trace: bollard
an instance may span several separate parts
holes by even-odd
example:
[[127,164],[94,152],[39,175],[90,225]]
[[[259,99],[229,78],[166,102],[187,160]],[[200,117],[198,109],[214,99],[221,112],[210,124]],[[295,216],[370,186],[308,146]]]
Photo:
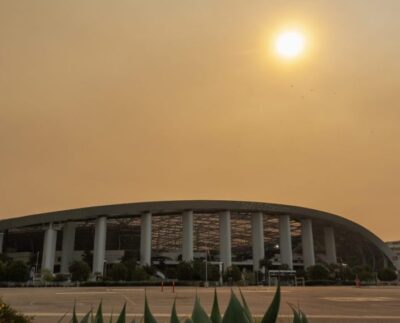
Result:
[[161,292],[163,292],[163,286],[164,288],[163,282],[162,280],[161,283]]
[[175,293],[175,281],[173,281],[172,284],[172,293]]
[[360,281],[360,280],[357,274],[356,273],[355,281],[356,287],[359,288],[361,286]]

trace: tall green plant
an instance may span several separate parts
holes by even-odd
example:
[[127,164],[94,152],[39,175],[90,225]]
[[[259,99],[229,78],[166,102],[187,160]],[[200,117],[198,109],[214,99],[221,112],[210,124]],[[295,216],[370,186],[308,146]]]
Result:
[[[191,318],[185,319],[184,323],[255,323],[254,318],[242,292],[240,291],[241,302],[232,290],[229,303],[223,317],[219,308],[217,293],[215,289],[213,303],[210,318],[201,305],[198,295],[196,296]],[[279,284],[272,301],[261,320],[255,320],[261,323],[276,323],[278,317],[281,295]],[[102,308],[102,303],[101,301],[94,318],[91,310],[79,321],[76,314],[76,307],[74,305],[71,323],[104,323]],[[145,295],[144,310],[144,315],[141,322],[146,323],[157,323],[149,307],[147,295]],[[307,317],[302,311],[291,306],[294,316],[293,323],[308,323]],[[171,313],[170,323],[180,323],[176,308],[176,300],[174,300]],[[126,304],[124,304],[116,323],[126,323]],[[110,323],[112,323],[112,318],[110,318]],[[132,319],[132,323],[136,321]]]

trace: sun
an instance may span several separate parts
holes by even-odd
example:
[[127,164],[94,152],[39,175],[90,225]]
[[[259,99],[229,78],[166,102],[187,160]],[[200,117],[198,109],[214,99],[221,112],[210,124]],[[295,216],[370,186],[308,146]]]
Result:
[[304,35],[300,32],[294,30],[290,31],[286,31],[279,34],[276,39],[275,46],[276,53],[281,57],[287,59],[291,59],[295,58],[299,56],[303,53],[305,46],[305,39]]

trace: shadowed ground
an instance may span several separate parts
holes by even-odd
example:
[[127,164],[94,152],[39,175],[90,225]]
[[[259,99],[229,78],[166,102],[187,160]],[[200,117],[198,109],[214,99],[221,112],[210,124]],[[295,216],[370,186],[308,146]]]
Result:
[[[291,311],[288,303],[300,306],[303,311],[307,314],[311,322],[320,322],[324,323],[337,322],[400,322],[400,287],[366,287],[362,288],[348,287],[283,287],[280,322],[289,322]],[[0,289],[0,293],[6,301],[22,312],[36,316],[35,321],[41,323],[55,322],[66,312],[71,313],[75,300],[78,314],[82,315],[92,308],[97,308],[98,303],[102,300],[104,313],[119,313],[123,303],[127,302],[127,311],[130,318],[140,318],[143,312],[145,288],[116,288],[94,287],[92,288],[6,288]],[[203,288],[177,287],[173,294],[171,287],[165,287],[163,292],[158,288],[146,288],[151,310],[160,322],[167,322],[174,298],[177,300],[177,308],[180,318],[190,315],[193,305],[194,297],[197,292],[205,309],[210,312],[213,296],[214,288]],[[244,287],[242,290],[255,316],[262,316],[272,299],[276,288],[269,287]],[[232,289],[224,287],[217,290],[222,311],[225,309]],[[233,290],[238,293],[237,288]]]

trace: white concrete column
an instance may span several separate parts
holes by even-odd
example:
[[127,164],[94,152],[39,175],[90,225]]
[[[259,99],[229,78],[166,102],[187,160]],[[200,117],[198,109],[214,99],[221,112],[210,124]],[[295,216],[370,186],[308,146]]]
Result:
[[63,229],[63,236],[61,256],[61,265],[60,272],[65,274],[69,272],[68,268],[70,264],[73,260],[74,247],[75,243],[75,234],[76,224],[72,222],[68,222],[64,224]]
[[3,249],[4,245],[3,247],[4,241],[4,232],[0,232],[0,254],[3,253]]
[[257,272],[260,268],[259,262],[263,259],[265,255],[264,248],[264,233],[263,212],[258,212],[251,215],[252,233],[252,242],[253,264],[253,270]]
[[51,222],[45,232],[44,238],[44,242],[42,256],[42,267],[41,265],[42,270],[45,269],[49,270],[52,274],[54,271],[55,253],[56,249],[57,235],[57,231],[53,228],[53,224]]
[[291,236],[290,217],[287,215],[282,215],[279,217],[280,231],[280,251],[281,263],[283,264],[287,264],[291,270],[292,268],[293,270],[293,264],[292,245]]
[[336,248],[334,232],[334,229],[331,227],[326,227],[324,228],[325,248],[326,252],[327,262],[330,263],[337,264]]
[[301,222],[302,237],[302,241],[303,259],[304,269],[308,268],[310,266],[314,266],[315,264],[315,258],[314,247],[313,234],[312,223],[311,219],[303,219]]
[[183,261],[192,261],[193,259],[193,211],[184,211],[182,215],[183,229],[183,236],[182,257]]
[[231,258],[232,258],[231,253],[231,216],[230,211],[222,211],[219,216],[220,238],[220,261],[223,262],[225,269],[231,267],[232,263]]
[[151,259],[152,237],[152,214],[149,212],[147,212],[141,215],[141,225],[140,248],[140,262],[142,266],[149,265],[151,265]]
[[107,226],[107,217],[103,216],[96,219],[95,226],[94,250],[93,253],[93,264],[92,273],[98,273],[102,275],[104,271],[105,255],[106,244]]

